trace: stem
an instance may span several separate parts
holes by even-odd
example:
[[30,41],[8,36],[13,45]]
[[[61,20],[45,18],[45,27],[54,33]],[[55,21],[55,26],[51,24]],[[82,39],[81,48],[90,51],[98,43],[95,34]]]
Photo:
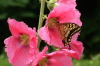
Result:
[[[38,30],[42,27],[43,21],[44,10],[45,4],[45,0],[41,0],[41,1],[40,14],[39,19]],[[38,50],[40,45],[41,39],[38,35]]]

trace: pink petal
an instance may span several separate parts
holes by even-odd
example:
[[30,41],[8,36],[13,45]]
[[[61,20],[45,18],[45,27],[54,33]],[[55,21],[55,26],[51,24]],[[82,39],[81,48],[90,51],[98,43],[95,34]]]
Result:
[[8,22],[9,28],[13,36],[19,37],[21,33],[23,33],[28,34],[33,32],[31,27],[30,29],[24,22],[19,22],[14,19],[12,19],[8,18]]
[[49,27],[45,26],[43,27],[39,30],[38,31],[39,34],[42,40],[46,40],[44,41],[48,43],[47,44],[57,47],[61,47],[60,48],[64,46],[60,37],[60,36],[56,30],[48,28]]
[[79,60],[82,55],[84,48],[82,45],[83,44],[79,41],[74,41],[70,43],[71,49],[72,50],[64,49],[63,47],[62,51],[63,49],[65,53],[69,56],[78,60]]
[[48,47],[46,45],[43,50],[41,51],[43,52],[39,52],[36,56],[35,60],[33,62],[32,66],[37,66],[38,62],[42,59],[48,49]]
[[48,66],[72,66],[72,62],[71,58],[66,55],[60,51],[56,51],[58,52],[52,52],[54,53],[47,54]]
[[77,0],[58,0],[58,2],[56,3],[60,4],[61,3],[66,4],[70,4],[76,6],[76,2],[75,1]]
[[27,46],[23,46],[21,47],[16,50],[14,58],[12,60],[12,64],[15,66],[30,66],[30,65],[26,63],[29,62],[31,63],[33,59],[32,60],[32,56],[30,56],[31,54],[29,52],[29,47]]
[[12,36],[4,40],[5,47],[6,47],[5,51],[7,52],[7,56],[10,58],[8,58],[10,63],[12,62],[12,58],[14,57],[16,49],[20,47],[22,45],[18,43],[20,43],[20,41],[15,37]]
[[80,34],[81,33],[77,33],[73,35],[71,41],[71,42],[76,41],[78,37]]

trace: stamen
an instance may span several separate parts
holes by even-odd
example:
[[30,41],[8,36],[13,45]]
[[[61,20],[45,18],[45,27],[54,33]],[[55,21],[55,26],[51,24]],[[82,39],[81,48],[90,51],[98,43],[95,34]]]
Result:
[[49,66],[47,64],[48,62],[46,57],[44,58],[38,62],[39,66]]
[[23,45],[27,45],[29,41],[29,36],[26,34],[22,34],[20,38],[22,46]]

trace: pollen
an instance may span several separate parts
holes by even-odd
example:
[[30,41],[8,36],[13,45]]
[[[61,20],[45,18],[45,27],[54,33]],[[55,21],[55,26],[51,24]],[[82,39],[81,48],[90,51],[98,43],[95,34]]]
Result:
[[48,25],[50,28],[54,28],[56,23],[57,23],[56,18],[52,18],[48,20]]
[[44,58],[38,62],[38,65],[41,66],[49,66],[47,64],[48,62],[46,57]]
[[27,45],[29,41],[29,36],[27,34],[23,34],[20,36],[21,44],[23,45]]

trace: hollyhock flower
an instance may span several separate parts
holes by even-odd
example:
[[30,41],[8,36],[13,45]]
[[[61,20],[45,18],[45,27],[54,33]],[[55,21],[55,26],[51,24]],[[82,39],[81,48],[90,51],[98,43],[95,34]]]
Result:
[[35,60],[33,61],[33,65],[31,66],[72,66],[71,58],[69,57],[61,51],[57,51],[47,54],[45,54],[48,49],[46,46],[42,51],[43,52],[38,53]]
[[[72,7],[74,6],[69,5],[61,4],[56,7],[50,12],[46,21],[46,25],[39,30],[38,31],[39,34],[42,40],[45,40],[43,41],[47,42],[47,44],[57,47],[61,48],[64,47],[64,43],[63,45],[62,40],[57,30],[57,29],[51,27],[55,27],[53,23],[52,26],[49,21],[51,20],[51,22],[59,22],[60,24],[65,23],[74,23],[80,26],[82,26],[82,24],[79,18],[80,18],[80,14],[79,11],[75,10],[76,9]],[[80,33],[75,33],[77,34],[73,35],[71,40],[74,41],[76,41],[79,34]]]
[[48,23],[48,19],[49,20],[53,18],[57,18],[55,19],[60,23],[70,23],[68,22],[72,23],[79,24],[77,25],[82,26],[82,22],[80,20],[80,15],[79,11],[74,8],[73,7],[72,5],[62,4],[60,5],[59,5],[52,10],[49,14],[47,20]]
[[29,27],[23,22],[19,22],[14,19],[12,19],[8,18],[8,22],[9,28],[11,32],[12,36],[9,37],[4,40],[5,47],[6,47],[5,51],[7,52],[7,55],[10,63],[14,66],[30,66],[30,65],[34,58],[35,54],[37,54],[38,51],[37,46],[37,40],[35,28],[33,29]]

